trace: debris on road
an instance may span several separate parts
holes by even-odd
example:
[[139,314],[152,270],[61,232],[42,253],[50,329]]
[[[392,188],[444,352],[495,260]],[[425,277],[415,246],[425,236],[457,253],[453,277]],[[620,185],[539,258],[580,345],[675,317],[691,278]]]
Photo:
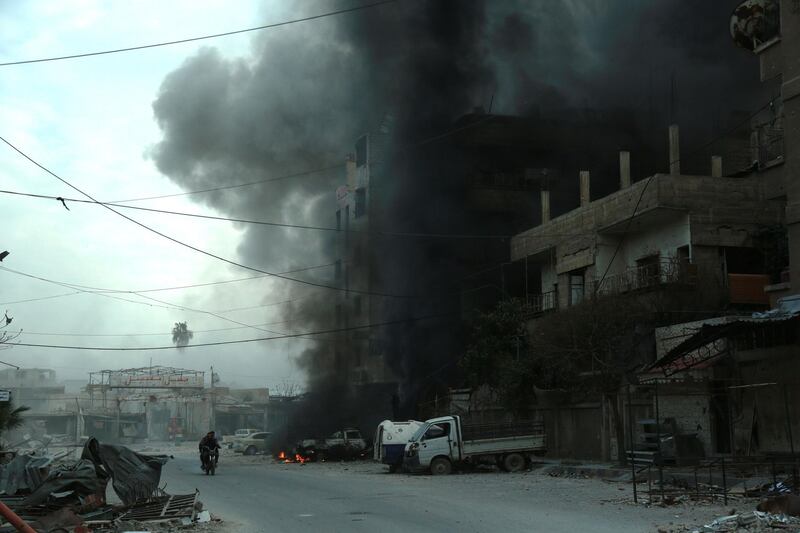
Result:
[[[118,533],[132,531],[168,531],[199,527],[205,529],[220,521],[204,511],[197,492],[183,495],[168,495],[159,488],[161,469],[169,457],[138,454],[125,446],[104,444],[91,437],[85,444],[80,459],[69,461],[64,453],[57,456],[17,455],[9,462],[0,466],[0,503],[5,504],[8,520],[21,520],[37,531],[86,531],[109,533]],[[106,491],[109,480],[123,505],[113,506],[106,503]],[[12,525],[0,523],[0,532],[13,531]]]
[[785,530],[796,530],[800,529],[800,518],[757,511],[753,511],[748,513],[736,514],[725,516],[718,518],[712,522],[694,530],[693,533],[712,533],[738,531],[760,531],[772,529]]

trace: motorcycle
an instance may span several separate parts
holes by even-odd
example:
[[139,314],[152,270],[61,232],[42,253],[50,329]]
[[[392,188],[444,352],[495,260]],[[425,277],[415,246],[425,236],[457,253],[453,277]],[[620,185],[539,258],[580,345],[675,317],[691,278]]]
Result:
[[204,471],[206,475],[215,475],[216,463],[210,447],[206,446],[202,446],[200,451],[201,455],[202,470]]

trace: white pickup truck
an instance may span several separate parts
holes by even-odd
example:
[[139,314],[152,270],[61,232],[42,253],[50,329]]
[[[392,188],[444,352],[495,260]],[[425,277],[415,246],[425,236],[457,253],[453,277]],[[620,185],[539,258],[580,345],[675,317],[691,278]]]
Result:
[[462,464],[494,464],[506,471],[511,472],[522,470],[528,464],[531,455],[543,455],[547,449],[543,422],[535,422],[486,424],[462,424],[460,416],[446,416],[427,420],[417,431],[405,447],[404,466],[411,471],[429,471],[435,475],[442,475],[451,473],[454,466]]

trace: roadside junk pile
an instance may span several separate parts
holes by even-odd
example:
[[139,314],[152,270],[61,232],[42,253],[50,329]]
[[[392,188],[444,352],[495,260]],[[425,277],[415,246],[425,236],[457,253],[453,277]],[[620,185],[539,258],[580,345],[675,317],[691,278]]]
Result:
[[[0,525],[0,532],[27,531],[12,513],[36,532],[110,532],[154,529],[149,526],[190,526],[198,522],[210,521],[210,515],[202,510],[197,493],[185,495],[168,495],[159,488],[162,467],[170,457],[141,455],[124,446],[101,443],[91,437],[85,444],[79,459],[68,459],[64,454],[57,457],[42,455],[16,455],[7,463],[0,465],[0,508],[6,521]],[[112,505],[106,502],[106,489],[109,481],[122,504]]]
[[735,514],[718,518],[712,522],[694,530],[693,533],[705,533],[757,531],[782,530],[796,531],[800,530],[800,518],[795,517],[782,514],[772,514],[767,512],[754,511],[746,513]]

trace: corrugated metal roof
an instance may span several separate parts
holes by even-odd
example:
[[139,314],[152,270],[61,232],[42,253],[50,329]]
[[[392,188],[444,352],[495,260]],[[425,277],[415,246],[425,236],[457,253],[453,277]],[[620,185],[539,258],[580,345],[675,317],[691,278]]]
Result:
[[764,312],[754,313],[750,316],[742,316],[721,324],[709,324],[701,326],[696,333],[674,347],[662,357],[647,368],[649,369],[660,368],[672,363],[681,357],[691,352],[699,349],[719,339],[730,336],[734,336],[766,324],[786,322],[793,320],[800,319],[800,295],[794,295],[779,299],[777,308]]

